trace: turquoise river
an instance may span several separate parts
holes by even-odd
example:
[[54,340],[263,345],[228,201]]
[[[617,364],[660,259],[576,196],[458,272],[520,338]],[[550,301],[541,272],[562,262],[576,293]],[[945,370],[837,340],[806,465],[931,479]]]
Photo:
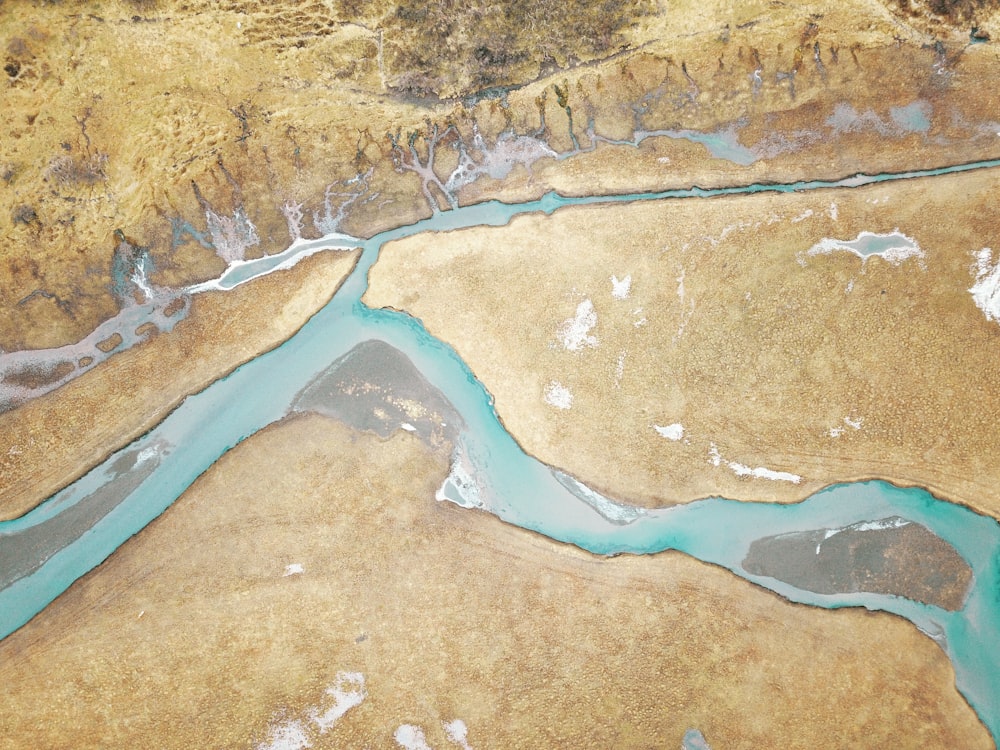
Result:
[[[0,524],[0,638],[12,633],[166,509],[227,450],[287,414],[297,395],[332,363],[363,341],[381,341],[400,351],[451,403],[464,422],[455,442],[452,471],[438,495],[464,506],[482,508],[508,522],[603,555],[677,550],[718,566],[794,601],[825,608],[860,606],[890,612],[908,619],[945,649],[955,668],[957,686],[996,739],[1000,734],[1000,525],[996,520],[936,498],[921,488],[901,488],[877,481],[832,486],[793,506],[712,498],[660,510],[643,510],[616,503],[524,453],[498,420],[490,395],[452,348],[431,336],[417,319],[395,311],[368,308],[362,301],[370,269],[385,242],[424,232],[436,232],[480,225],[504,226],[515,215],[531,212],[549,213],[568,205],[672,199],[708,199],[718,195],[853,187],[900,179],[930,179],[939,174],[1000,167],[998,160],[900,174],[858,175],[838,181],[819,181],[566,199],[551,192],[539,200],[516,205],[489,202],[434,214],[431,218],[363,240],[337,235],[294,245],[286,253],[307,253],[321,247],[362,247],[359,263],[331,301],[289,340],[188,398],[155,428],[22,517]],[[963,607],[955,612],[893,596],[865,593],[826,595],[805,591],[771,578],[751,575],[740,566],[752,542],[764,536],[820,529],[836,529],[895,516],[921,524],[952,545],[973,569],[974,583]],[[273,260],[233,266],[217,285],[225,289],[274,269]]]

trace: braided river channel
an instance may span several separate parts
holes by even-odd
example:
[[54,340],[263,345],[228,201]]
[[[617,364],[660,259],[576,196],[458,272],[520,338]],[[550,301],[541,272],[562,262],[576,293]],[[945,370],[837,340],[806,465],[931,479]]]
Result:
[[[185,401],[156,427],[20,518],[0,523],[0,638],[12,633],[164,511],[208,468],[233,446],[289,413],[306,390],[359,345],[376,341],[401,353],[447,402],[455,416],[452,469],[437,498],[493,513],[504,521],[602,555],[677,550],[730,571],[793,601],[824,608],[861,606],[906,618],[945,649],[955,668],[957,687],[996,739],[1000,734],[1000,523],[993,519],[936,498],[922,488],[899,488],[877,480],[831,486],[794,505],[741,502],[716,497],[657,510],[629,507],[596,493],[570,477],[524,453],[498,419],[491,396],[452,348],[431,336],[419,320],[397,311],[370,308],[362,302],[370,270],[385,242],[417,234],[484,225],[503,226],[519,213],[556,211],[563,206],[683,198],[698,200],[720,195],[843,188],[902,179],[930,179],[939,174],[1000,167],[998,160],[900,174],[858,175],[841,180],[570,198],[551,193],[538,200],[515,205],[490,202],[434,214],[431,218],[363,240],[341,235],[296,243],[281,256],[307,254],[321,247],[362,248],[361,260],[330,302],[281,346],[256,358]],[[846,529],[883,529],[907,523],[919,524],[952,546],[972,570],[972,584],[960,607],[954,611],[894,595],[870,593],[815,593],[774,578],[749,572],[743,566],[753,542],[770,536],[815,533],[821,540]],[[222,290],[275,269],[275,262],[264,259],[231,266],[215,285]]]

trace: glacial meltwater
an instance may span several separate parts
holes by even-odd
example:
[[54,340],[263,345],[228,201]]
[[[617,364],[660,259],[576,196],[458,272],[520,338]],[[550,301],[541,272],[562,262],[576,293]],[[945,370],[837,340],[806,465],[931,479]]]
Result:
[[[626,553],[648,554],[673,549],[726,568],[793,601],[826,608],[861,606],[904,616],[940,644],[954,663],[957,686],[996,738],[1000,735],[1000,595],[1000,523],[962,507],[938,500],[921,488],[900,488],[878,481],[836,485],[792,506],[713,498],[660,510],[632,509],[600,494],[524,453],[499,422],[490,396],[453,349],[430,335],[418,320],[396,311],[371,309],[361,302],[369,272],[385,242],[414,234],[481,225],[504,225],[518,213],[554,211],[562,206],[775,191],[787,192],[842,187],[1000,166],[999,160],[896,175],[859,175],[839,181],[820,181],[567,199],[551,193],[536,201],[515,205],[491,202],[435,214],[426,220],[363,241],[338,235],[293,245],[281,258],[243,264],[227,278],[226,288],[290,263],[297,256],[335,245],[364,247],[359,263],[332,300],[282,346],[260,356],[188,399],[158,426],[25,515],[0,525],[0,638],[14,631],[161,513],[227,450],[287,414],[299,395],[335,362],[363,342],[378,341],[404,355],[428,383],[443,394],[461,421],[455,433],[451,472],[437,497],[491,512],[505,521],[603,555]],[[883,518],[919,523],[953,547],[971,567],[974,581],[962,607],[953,611],[895,596],[863,592],[819,594],[745,571],[742,565],[755,539],[799,532],[832,531]],[[877,252],[879,245],[851,250]]]

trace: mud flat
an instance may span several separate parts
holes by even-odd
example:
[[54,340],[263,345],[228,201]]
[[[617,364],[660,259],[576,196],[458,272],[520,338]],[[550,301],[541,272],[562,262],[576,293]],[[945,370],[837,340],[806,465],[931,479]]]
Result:
[[323,416],[300,415],[256,434],[222,459],[167,513],[0,646],[5,731],[0,747],[47,746],[276,747],[278,738],[304,737],[316,747],[390,747],[419,728],[432,748],[455,746],[448,738],[465,727],[470,747],[678,745],[688,730],[699,729],[712,747],[841,747],[852,744],[988,748],[993,742],[953,688],[954,673],[940,648],[901,619],[854,610],[825,611],[797,606],[679,554],[601,559],[431,498],[447,471],[446,458],[403,430],[386,439],[354,432]]

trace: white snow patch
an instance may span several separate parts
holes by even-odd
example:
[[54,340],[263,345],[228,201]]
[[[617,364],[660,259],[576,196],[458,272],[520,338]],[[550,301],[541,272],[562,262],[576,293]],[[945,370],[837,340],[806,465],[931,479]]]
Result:
[[141,464],[157,456],[159,452],[159,445],[152,445],[141,450],[137,456],[136,461],[137,464]]
[[[854,253],[861,258],[864,265],[870,257],[881,257],[896,267],[909,258],[923,259],[925,255],[916,240],[900,232],[897,227],[893,232],[882,234],[865,231],[861,231],[854,240],[843,240],[832,238],[823,238],[806,252],[806,257],[845,251]],[[800,255],[800,264],[805,262]]]
[[689,305],[685,307],[685,294],[686,292],[684,283],[686,274],[686,269],[680,265],[680,274],[676,277],[677,287],[677,295],[682,306],[682,309],[678,328],[672,340],[674,345],[683,334],[687,324],[692,317],[695,307],[695,300],[691,299]]
[[397,728],[394,734],[394,738],[397,743],[406,750],[431,750],[426,740],[423,730],[419,727],[414,725],[404,724]]
[[850,279],[847,285],[845,290],[845,294],[849,294],[853,291],[854,287],[854,278]]
[[812,209],[806,209],[803,213],[791,219],[791,223],[798,223],[806,219],[811,217],[814,213]]
[[[348,711],[361,703],[367,695],[364,686],[364,678],[362,674],[354,672],[338,672],[334,685],[327,688],[326,694],[333,697],[334,704],[321,713],[319,705],[308,709],[307,714],[311,723],[317,726],[320,734],[325,733]],[[255,750],[303,750],[312,746],[309,727],[305,722],[299,719],[285,721],[271,727],[268,741],[255,745]]]
[[701,237],[702,243],[710,244],[712,247],[716,247],[722,243],[728,236],[734,232],[741,232],[750,229],[754,229],[760,226],[761,222],[755,222],[747,220],[738,222],[734,224],[728,225],[716,236],[705,235]]
[[599,344],[597,337],[589,334],[591,330],[597,323],[597,315],[591,300],[587,299],[579,303],[574,317],[568,319],[561,324],[558,330],[559,335],[565,348],[571,351],[577,351],[586,346],[595,347]]
[[149,284],[145,274],[145,270],[143,266],[141,266],[132,274],[131,279],[135,284],[143,293],[147,301],[154,297],[154,292]]
[[[858,531],[883,530],[885,529],[898,528],[909,525],[910,521],[900,517],[889,518],[863,522],[846,527],[847,530]],[[844,529],[839,529],[835,531],[840,531]]]
[[269,741],[256,744],[256,750],[303,750],[312,746],[304,726],[300,721],[294,720],[277,725],[271,729]]
[[1000,322],[1000,261],[994,264],[991,248],[985,247],[975,254],[976,262],[971,270],[975,273],[976,280],[973,286],[968,290],[972,296],[975,304],[984,314],[988,321]]
[[683,336],[686,326],[693,316],[695,305],[694,301],[692,298],[689,308],[682,313],[680,322],[677,330],[672,339],[674,345]]
[[615,386],[618,387],[624,372],[625,361],[627,352],[623,350],[617,355],[615,374]]
[[776,471],[762,467],[753,468],[740,463],[723,459],[714,443],[710,447],[709,461],[715,466],[725,465],[738,476],[748,476],[753,478],[766,479],[774,481],[785,481],[797,484],[801,481],[801,476],[787,472]]
[[614,274],[611,278],[612,288],[612,296],[618,300],[626,300],[630,295],[632,279],[631,275],[627,275],[620,281]]
[[291,563],[293,564],[286,565],[284,570],[283,577],[287,577],[304,573],[304,566],[300,563]]
[[405,422],[400,425],[401,429],[405,430],[409,432],[415,432],[417,428],[413,425],[407,422]]
[[684,428],[682,424],[678,423],[674,423],[666,426],[653,425],[654,430],[661,436],[669,440],[674,441],[681,440],[684,436]]
[[457,744],[464,750],[473,750],[468,742],[468,729],[465,723],[460,719],[456,719],[450,722],[444,722],[443,725],[447,738],[453,743]]
[[911,524],[911,521],[900,517],[892,517],[881,519],[861,522],[844,527],[825,529],[823,539],[816,546],[815,553],[820,555],[822,543],[833,536],[845,531],[872,531],[896,528],[900,528]]
[[367,696],[363,674],[355,672],[339,672],[336,677],[336,682],[326,690],[326,694],[333,698],[333,704],[321,714],[315,707],[310,713],[310,719],[319,727],[320,733],[325,733],[349,710],[361,704]]
[[573,400],[573,395],[567,388],[557,381],[552,380],[547,386],[544,395],[545,402],[552,406],[561,409],[567,409],[571,408]]
[[717,467],[721,465],[722,461],[722,457],[718,450],[716,445],[713,442],[710,446],[709,459],[712,464]]
[[474,469],[463,450],[457,450],[453,455],[450,473],[435,494],[436,501],[449,501],[465,508],[484,508],[483,490],[473,474]]
[[863,417],[853,418],[849,416],[843,418],[843,426],[838,426],[830,428],[827,432],[827,435],[832,438],[836,438],[843,434],[848,427],[854,430],[860,430],[863,425]]
[[834,221],[838,221],[838,206],[836,202],[832,202],[827,210],[827,215]]
[[739,476],[749,476],[777,481],[788,481],[796,484],[801,481],[801,477],[792,473],[772,470],[763,467],[751,468],[745,465],[730,461],[727,465]]
[[626,525],[647,514],[644,509],[616,502],[596,492],[569,475],[557,470],[552,470],[553,476],[573,495],[587,504],[607,520],[618,525]]

